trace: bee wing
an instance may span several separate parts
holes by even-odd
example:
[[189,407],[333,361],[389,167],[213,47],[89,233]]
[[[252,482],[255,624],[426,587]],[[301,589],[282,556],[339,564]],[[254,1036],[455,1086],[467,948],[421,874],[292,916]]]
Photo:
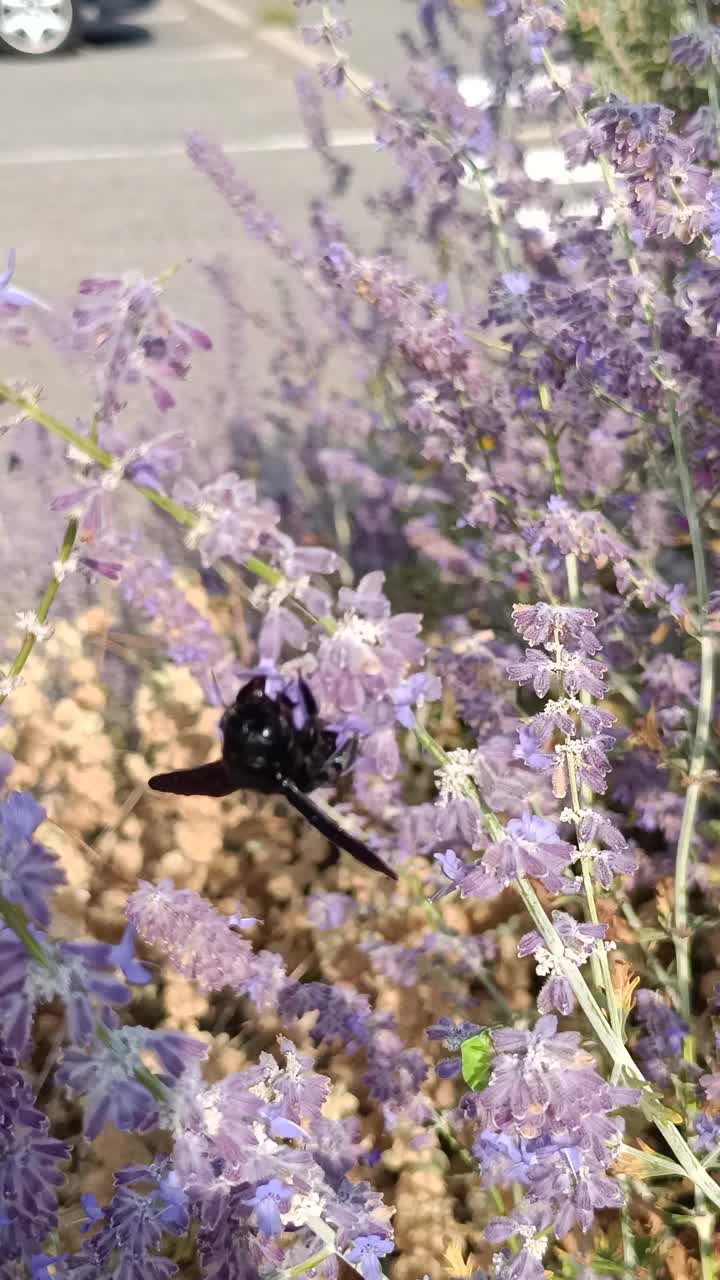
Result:
[[148,785],[153,790],[181,795],[201,795],[217,797],[223,797],[238,789],[238,783],[233,774],[224,761],[217,761],[208,764],[158,775],[150,777]]
[[289,778],[281,777],[278,783],[279,791],[302,816],[334,845],[344,850],[368,868],[382,873],[394,880],[398,878],[395,872],[362,841],[348,832],[325,813],[303,792]]

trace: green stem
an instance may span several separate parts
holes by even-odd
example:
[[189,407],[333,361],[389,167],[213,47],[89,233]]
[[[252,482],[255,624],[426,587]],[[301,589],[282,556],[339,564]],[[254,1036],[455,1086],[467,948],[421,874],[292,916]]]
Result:
[[[681,1012],[686,1019],[690,1018],[692,1010],[691,942],[688,914],[688,877],[697,813],[704,780],[703,776],[710,735],[715,681],[715,638],[710,632],[700,636],[700,684],[696,725],[689,765],[689,782],[686,793],[676,854],[674,918],[676,963]],[[683,507],[690,533],[699,613],[701,617],[708,600],[707,574],[703,538],[679,415],[673,404],[669,415],[670,431],[680,485]]]
[[[17,655],[9,669],[8,675],[12,678],[19,676],[25,665],[35,645],[37,637],[28,631],[23,640]],[[37,622],[42,625],[46,620],[60,584],[60,580],[57,576],[53,575],[44,593],[36,614]],[[71,518],[68,523],[58,557],[59,566],[66,564],[72,552],[77,534],[78,524],[76,519]],[[0,694],[0,706],[4,702],[8,694]]]
[[30,930],[25,914],[21,906],[4,898],[0,898],[0,915],[7,925],[16,935],[30,956],[44,968],[49,969],[53,967],[50,959],[42,945]]
[[633,1280],[637,1273],[637,1265],[638,1259],[635,1244],[635,1239],[627,1208],[628,1194],[628,1189],[626,1184],[625,1189],[625,1199],[621,1214],[621,1226],[623,1253],[624,1273],[625,1280]]
[[[601,941],[593,950],[591,961],[597,988],[603,990],[612,1028],[618,1038],[622,1043],[623,1035],[621,1012],[614,997],[608,957],[606,950]],[[591,922],[597,925],[598,917],[592,874],[592,858],[590,854],[590,846],[581,840],[578,832],[577,837],[587,912]],[[581,807],[575,763],[571,753],[567,753],[567,765],[572,803],[574,812],[579,814]],[[579,826],[579,819],[576,819],[576,832]]]
[[[614,998],[607,951],[600,942],[593,949],[590,959],[591,970],[596,990],[603,991],[612,1026],[619,1039],[623,1039],[621,1014]],[[592,876],[592,860],[590,856],[590,846],[581,840],[579,834],[580,819],[576,817],[575,822],[585,899],[586,915],[594,925],[598,923],[598,918]],[[548,429],[546,436],[554,488],[557,495],[563,495],[564,481],[556,434]],[[580,589],[577,557],[573,552],[565,556],[565,563],[569,600],[573,606],[578,607],[580,603]],[[579,815],[581,805],[575,761],[569,750],[566,755],[566,760],[573,810]],[[542,383],[539,392],[542,408],[548,408],[550,403],[549,390]],[[583,787],[583,801],[589,806],[591,799],[589,788]],[[590,704],[589,695],[584,690],[581,695],[583,703]],[[556,655],[559,662],[560,656],[560,642],[556,634]],[[582,734],[582,727],[578,726],[578,733]]]
[[335,1250],[326,1246],[319,1251],[306,1259],[301,1263],[287,1269],[282,1269],[273,1273],[269,1280],[289,1280],[317,1267],[322,1263],[335,1255]]
[[717,1280],[718,1272],[714,1257],[715,1215],[708,1212],[705,1206],[705,1200],[700,1191],[696,1189],[695,1194],[695,1203],[696,1213],[693,1220],[698,1239],[702,1280]]
[[[167,1100],[167,1091],[155,1074],[146,1067],[141,1065],[133,1069],[133,1075],[137,1082],[146,1088],[156,1100],[162,1102]],[[112,1032],[101,1023],[96,1023],[95,1032],[97,1039],[112,1050],[113,1044]]]

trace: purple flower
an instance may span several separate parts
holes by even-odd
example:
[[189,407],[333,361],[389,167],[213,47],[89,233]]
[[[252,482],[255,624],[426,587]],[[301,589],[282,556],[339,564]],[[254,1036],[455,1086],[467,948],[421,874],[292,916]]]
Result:
[[[521,760],[528,768],[540,771],[546,771],[555,767],[557,762],[555,754],[540,749],[540,745],[546,736],[536,722],[542,718],[538,716],[529,724],[519,726],[517,730],[518,742],[513,751],[513,758]],[[574,723],[570,720],[571,732],[574,728]]]
[[[720,1120],[717,1115],[700,1111],[695,1114],[694,1123],[695,1135],[693,1144],[693,1149],[699,1152],[711,1152],[720,1144]],[[703,1076],[699,1081],[702,1085]],[[711,1077],[712,1080],[718,1077]]]
[[350,1250],[346,1255],[347,1261],[356,1265],[364,1280],[381,1280],[383,1274],[379,1259],[384,1256],[393,1252],[394,1246],[391,1240],[377,1235],[358,1236]]
[[136,1077],[143,1065],[143,1054],[148,1050],[154,1051],[171,1074],[179,1076],[186,1065],[206,1056],[206,1048],[202,1043],[175,1032],[153,1031],[143,1027],[109,1027],[102,1039],[97,1039],[88,1052],[78,1049],[65,1050],[57,1076],[58,1081],[73,1095],[83,1098],[85,1107],[84,1133],[89,1140],[95,1139],[107,1122],[122,1130],[143,1132],[158,1125],[159,1119],[158,1102],[151,1092]]
[[687,1023],[658,993],[642,988],[636,992],[634,1011],[635,1018],[647,1032],[635,1042],[633,1050],[644,1074],[650,1079],[661,1085],[669,1085],[673,1074],[677,1072],[682,1058],[683,1043],[688,1031]]
[[279,517],[274,505],[258,498],[254,481],[242,479],[235,472],[228,472],[201,488],[186,476],[176,483],[172,494],[175,500],[193,509],[197,521],[186,536],[187,546],[199,550],[203,564],[207,566],[227,555],[240,563],[259,549],[262,537],[271,535],[276,528]]
[[151,980],[151,975],[148,969],[137,960],[135,954],[135,932],[129,924],[125,929],[120,943],[110,947],[110,957],[113,965],[121,970],[128,982],[135,985],[145,984]]
[[672,37],[670,43],[672,63],[683,64],[696,73],[702,71],[710,59],[720,53],[720,45],[716,29],[710,25],[683,34]]
[[17,1068],[14,1057],[0,1044],[0,1257],[3,1263],[17,1263],[16,1273],[21,1274],[23,1264],[39,1251],[47,1235],[57,1224],[57,1193],[65,1178],[58,1167],[70,1157],[69,1148],[49,1136],[47,1118],[35,1105],[32,1091]]
[[561,820],[576,824],[578,840],[585,845],[584,855],[592,860],[592,868],[594,876],[604,889],[609,890],[615,875],[631,875],[637,868],[637,859],[624,837],[607,816],[590,809],[582,809],[577,816],[571,808],[562,811]]
[[[453,849],[435,854],[435,859],[447,879],[458,889],[463,898],[474,897],[489,899],[499,896],[505,886],[485,865],[484,860],[465,863]],[[449,888],[442,892],[450,892]]]
[[[532,955],[536,958],[536,972],[541,976],[549,975],[539,994],[537,1003],[539,1012],[545,1015],[555,1009],[564,1015],[571,1013],[575,1005],[571,984],[558,963],[558,957],[547,947],[541,934],[535,930],[521,937],[517,950],[520,957]],[[563,944],[563,960],[579,967],[594,953],[597,943],[603,939],[607,930],[607,924],[581,924],[566,912],[552,911],[552,919],[555,929]]]
[[11,281],[15,272],[16,255],[15,248],[10,248],[8,255],[8,264],[6,270],[0,273],[0,304],[17,307],[36,305],[49,311],[48,305],[31,293],[11,286]]
[[131,997],[127,987],[114,976],[116,965],[112,947],[99,943],[62,943],[38,938],[44,955],[42,961],[30,954],[12,931],[0,929],[0,994],[2,998],[2,1019],[3,1036],[14,1051],[23,1054],[30,1040],[33,1013],[36,1007],[59,998],[64,1004],[66,1021],[65,1032],[67,1043],[84,1046],[93,1038],[98,1009],[106,1005],[125,1005]]
[[[571,1032],[557,1033],[557,1019],[550,1015],[541,1017],[531,1031],[502,1029],[491,1032],[495,1052],[491,1081],[482,1092],[465,1095],[460,1110],[476,1119],[484,1141],[493,1132],[514,1143],[520,1158],[520,1180],[531,1189],[532,1201],[521,1205],[520,1215],[530,1213],[536,1226],[550,1226],[557,1237],[564,1235],[577,1220],[583,1231],[588,1230],[596,1207],[616,1207],[623,1202],[621,1188],[605,1173],[624,1127],[621,1119],[608,1114],[620,1107],[637,1105],[641,1094],[637,1090],[611,1087],[600,1077],[591,1058],[582,1051],[579,1034]],[[509,1179],[514,1178],[514,1165],[507,1159],[503,1165]],[[535,1239],[535,1230],[526,1219],[528,1241]],[[492,1178],[496,1160],[489,1160],[488,1176]],[[504,1240],[505,1222],[495,1238]],[[517,1232],[516,1226],[507,1235]]]
[[607,786],[605,779],[611,768],[607,753],[614,745],[615,739],[609,735],[596,734],[583,738],[573,739],[556,747],[558,761],[553,778],[553,790],[556,797],[563,798],[567,793],[568,758],[571,758],[579,785],[585,785],[597,793],[603,793]]
[[227,661],[227,647],[214,631],[210,622],[197,611],[175,583],[170,565],[161,555],[150,558],[134,556],[122,583],[122,595],[127,602],[144,611],[156,624],[166,652],[171,661],[183,665],[188,665],[198,678],[207,680],[208,671],[221,669]]
[[0,895],[8,901],[19,905],[34,920],[43,925],[47,924],[50,918],[48,902],[53,889],[65,879],[54,857],[39,843],[32,839],[35,830],[45,819],[46,813],[28,792],[12,792],[0,802]]
[[200,329],[176,319],[160,302],[161,290],[158,282],[130,273],[122,277],[91,277],[80,282],[79,289],[81,299],[72,312],[75,348],[92,353],[96,374],[97,396],[96,419],[102,431],[109,427],[123,403],[124,388],[128,385],[145,384],[157,409],[163,413],[174,407],[175,401],[168,384],[185,378],[190,366],[190,357],[195,350],[208,350],[212,343]]
[[308,919],[313,926],[323,931],[340,927],[357,911],[357,906],[350,895],[343,893],[317,892],[308,896],[306,911]]
[[409,665],[421,661],[426,648],[418,636],[421,620],[418,614],[391,615],[389,602],[383,593],[384,573],[378,572],[363,577],[356,590],[340,589],[337,606],[343,613],[333,635],[321,637],[317,652],[317,685],[323,704],[331,715],[358,715],[406,681]]
[[521,818],[510,820],[506,825],[504,838],[488,846],[483,857],[483,866],[488,873],[494,876],[502,887],[506,887],[520,876],[531,876],[538,879],[554,892],[568,892],[573,882],[562,874],[577,856],[577,850],[558,837],[556,826],[550,820],[534,816],[526,811]]
[[415,726],[415,717],[412,707],[421,708],[428,703],[438,701],[441,696],[441,683],[438,677],[424,672],[419,672],[414,674],[391,691],[390,696],[395,707],[397,719],[405,728],[410,729]]
[[367,997],[349,988],[332,987],[320,982],[289,983],[280,996],[279,1011],[284,1019],[299,1019],[311,1011],[318,1014],[309,1034],[315,1044],[341,1043],[350,1054],[363,1047],[367,1056],[367,1069],[364,1080],[375,1098],[381,1103],[387,1125],[391,1128],[406,1114],[418,1119],[427,1115],[427,1106],[419,1095],[420,1086],[427,1073],[427,1067],[419,1052],[405,1047],[396,1032],[391,1015],[372,1011]]
[[545,697],[549,691],[553,676],[557,674],[566,693],[574,698],[583,690],[595,697],[603,697],[607,688],[602,678],[604,669],[600,663],[588,657],[581,651],[572,652],[563,647],[556,656],[536,649],[526,650],[524,661],[510,664],[507,670],[510,679],[521,684],[532,683],[535,693],[540,697]]
[[512,612],[513,624],[519,633],[532,647],[551,646],[554,642],[563,643],[569,637],[576,641],[579,647],[590,656],[602,647],[594,632],[598,614],[593,610],[567,606],[549,605],[542,603],[531,605],[514,604]]
[[294,1194],[293,1188],[283,1184],[275,1178],[268,1182],[259,1184],[256,1188],[253,1196],[244,1202],[255,1210],[255,1216],[260,1234],[264,1236],[280,1235],[284,1229],[282,1214],[287,1214]]
[[[159,1167],[132,1166],[115,1174],[115,1189],[111,1201],[98,1216],[97,1202],[89,1206],[91,1221],[103,1223],[97,1232],[86,1238],[78,1255],[79,1277],[101,1274],[111,1274],[121,1280],[166,1280],[177,1271],[177,1266],[160,1252],[165,1234],[182,1237],[190,1224],[186,1198],[171,1173],[165,1174],[159,1161]],[[150,1185],[150,1189],[135,1190],[137,1183]]]
[[552,1219],[548,1207],[540,1205],[522,1205],[510,1215],[493,1219],[484,1232],[485,1239],[494,1244],[500,1243],[514,1236],[519,1237],[520,1249],[514,1256],[509,1253],[505,1259],[501,1254],[500,1266],[495,1271],[498,1280],[544,1280],[545,1272],[542,1261],[548,1245],[546,1230]]
[[[485,1030],[480,1024],[469,1022],[456,1023],[448,1017],[442,1015],[437,1022],[427,1029],[425,1033],[428,1039],[433,1040],[441,1039],[446,1047],[456,1054],[465,1040]],[[452,1078],[461,1075],[462,1065],[460,1057],[440,1059],[435,1066],[436,1073],[441,1079]]]
[[221,990],[227,987],[237,994],[247,995],[261,1007],[273,1006],[286,979],[281,959],[269,951],[254,952],[251,944],[232,930],[225,918],[191,890],[174,890],[166,883],[155,886],[143,881],[128,901],[127,918],[144,942],[162,949],[178,972],[197,981],[204,990]]

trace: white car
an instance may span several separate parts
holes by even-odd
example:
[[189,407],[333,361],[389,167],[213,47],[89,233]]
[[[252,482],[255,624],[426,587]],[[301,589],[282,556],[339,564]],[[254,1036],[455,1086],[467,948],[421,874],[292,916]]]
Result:
[[0,0],[0,53],[24,57],[46,56],[68,51],[80,41],[86,29],[91,29],[92,20],[111,21],[146,5],[149,0]]

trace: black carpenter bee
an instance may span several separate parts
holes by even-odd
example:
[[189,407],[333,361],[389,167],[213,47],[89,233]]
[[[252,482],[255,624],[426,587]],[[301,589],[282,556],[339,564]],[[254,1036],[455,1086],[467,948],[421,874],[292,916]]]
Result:
[[269,795],[281,795],[335,846],[339,847],[368,867],[397,880],[396,873],[362,841],[345,830],[316,806],[307,793],[338,778],[344,769],[345,753],[338,746],[337,734],[322,726],[314,696],[304,680],[298,682],[301,701],[299,723],[293,703],[284,692],[273,698],[266,693],[264,676],[252,679],[240,689],[233,704],[224,712],[221,722],[223,737],[222,760],[151,777],[148,784],[154,790],[183,795],[225,796],[237,790],[246,789]]

